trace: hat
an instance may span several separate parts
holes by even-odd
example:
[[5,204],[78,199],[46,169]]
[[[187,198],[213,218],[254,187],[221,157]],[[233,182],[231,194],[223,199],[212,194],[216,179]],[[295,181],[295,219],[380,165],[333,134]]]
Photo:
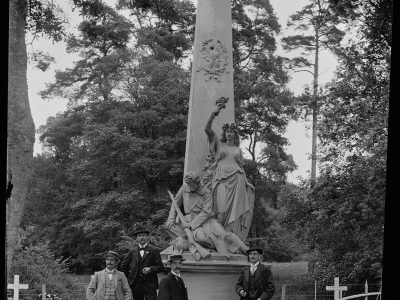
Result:
[[168,259],[168,262],[171,262],[176,260],[185,261],[185,259],[181,256],[183,255],[170,255]]
[[104,257],[104,258],[111,257],[115,258],[117,261],[121,261],[120,260],[118,253],[117,253],[113,251],[108,251]]
[[258,246],[253,246],[255,247],[251,247],[247,250],[246,251],[247,255],[248,253],[248,256],[251,251],[256,251],[260,254],[261,254],[262,256],[263,252],[262,248]]
[[148,234],[150,233],[149,230],[148,230],[143,227],[139,227],[133,234],[135,236],[136,236],[141,233],[145,233]]

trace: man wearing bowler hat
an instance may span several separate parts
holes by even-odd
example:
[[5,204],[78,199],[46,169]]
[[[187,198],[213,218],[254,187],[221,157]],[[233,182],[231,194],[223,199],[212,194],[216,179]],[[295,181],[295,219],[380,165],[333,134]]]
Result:
[[116,265],[120,260],[119,256],[116,252],[112,251],[108,251],[105,256],[106,262],[106,269],[95,273],[92,277],[87,289],[86,294],[86,300],[132,300],[132,293],[127,279],[123,272],[116,270]]
[[250,264],[244,268],[241,272],[240,276],[236,285],[236,291],[239,296],[241,300],[248,300],[252,299],[259,300],[270,300],[272,297],[275,291],[272,275],[270,268],[264,265],[260,262],[263,252],[262,248],[257,246],[253,247],[250,247],[247,251],[248,256]]
[[184,258],[180,255],[170,255],[168,262],[170,262],[171,272],[166,275],[160,282],[160,284],[158,296],[158,300],[188,300],[188,296],[187,289],[181,277],[180,272]]
[[129,284],[132,290],[134,300],[156,300],[157,298],[158,280],[157,273],[163,270],[163,266],[159,250],[148,244],[149,236],[149,231],[142,227],[137,230],[134,234],[138,245],[128,252],[121,263],[121,269],[125,274],[129,282]]

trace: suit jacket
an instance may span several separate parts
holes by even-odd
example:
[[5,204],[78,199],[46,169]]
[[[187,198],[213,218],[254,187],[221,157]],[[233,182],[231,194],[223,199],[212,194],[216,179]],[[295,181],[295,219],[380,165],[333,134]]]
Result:
[[[138,281],[140,276],[143,280],[144,284],[148,287],[155,290],[158,289],[158,280],[157,273],[163,270],[163,266],[159,250],[152,246],[147,244],[143,258],[140,258],[139,249],[136,247],[128,252],[125,256],[121,264],[121,269],[125,274],[132,289]],[[146,267],[150,267],[151,271],[150,273],[146,275],[142,273],[142,269]]]
[[[267,267],[260,262],[254,274],[255,278],[255,284],[257,289],[263,293],[258,297],[264,300],[270,300],[275,292],[275,288],[270,267]],[[250,266],[246,266],[241,272],[240,276],[236,285],[236,291],[240,296],[239,291],[244,290],[248,295],[249,291],[249,286]],[[243,297],[239,299],[249,299],[245,297]]]
[[179,283],[173,274],[170,272],[165,277],[161,279],[160,284],[158,295],[158,300],[188,300],[188,295],[186,286]]
[[[86,300],[103,300],[105,291],[105,284],[106,276],[108,276],[104,270],[98,272],[95,272],[87,288],[86,293]],[[132,300],[132,292],[129,286],[128,281],[124,273],[117,270],[114,271],[113,278],[115,284],[116,296],[116,300]]]

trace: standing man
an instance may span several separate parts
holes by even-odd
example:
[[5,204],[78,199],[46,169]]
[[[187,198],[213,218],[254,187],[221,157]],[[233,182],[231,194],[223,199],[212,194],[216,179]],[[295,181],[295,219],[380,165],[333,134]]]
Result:
[[261,300],[270,300],[272,297],[275,291],[272,275],[270,268],[265,266],[260,262],[263,252],[262,248],[256,247],[251,247],[247,252],[250,263],[251,264],[243,269],[236,285],[236,291],[239,296],[241,300],[248,300],[252,299]]
[[129,282],[129,284],[132,290],[134,300],[156,300],[157,298],[158,280],[157,273],[163,270],[163,265],[159,251],[154,247],[148,244],[149,236],[149,231],[143,228],[141,228],[134,233],[138,246],[129,251],[121,263],[121,269],[125,274]]
[[86,300],[132,300],[132,293],[127,279],[123,272],[116,270],[116,265],[120,260],[119,256],[116,252],[112,251],[108,251],[105,257],[106,261],[106,269],[95,273],[92,277],[90,282],[86,291]]
[[180,272],[184,258],[180,255],[170,255],[168,262],[170,263],[171,271],[169,274],[160,281],[160,285],[158,297],[158,300],[188,300],[188,296],[187,289],[181,277]]

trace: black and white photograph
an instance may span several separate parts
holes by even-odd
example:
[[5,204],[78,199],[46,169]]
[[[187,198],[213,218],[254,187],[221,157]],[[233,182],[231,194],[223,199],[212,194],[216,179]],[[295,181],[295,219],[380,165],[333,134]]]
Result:
[[393,299],[386,292],[389,285],[388,260],[388,228],[389,175],[388,168],[394,169],[388,153],[393,136],[389,132],[389,101],[394,102],[393,89],[392,33],[395,5],[393,0],[8,0],[8,84],[6,122],[6,196],[4,208],[4,300],[372,300]]

